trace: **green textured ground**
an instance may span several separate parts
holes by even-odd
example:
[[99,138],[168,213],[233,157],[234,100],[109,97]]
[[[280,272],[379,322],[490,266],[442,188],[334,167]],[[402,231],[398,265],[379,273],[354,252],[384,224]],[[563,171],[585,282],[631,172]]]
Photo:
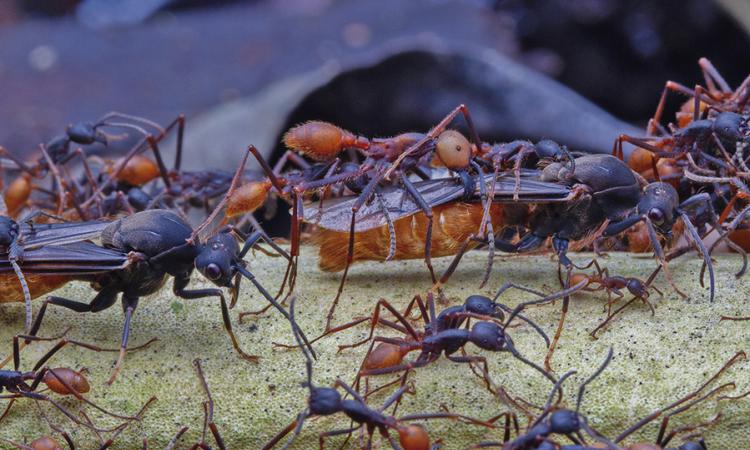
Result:
[[[160,398],[139,426],[133,426],[114,448],[138,448],[143,437],[148,437],[151,448],[163,448],[182,424],[191,427],[177,448],[185,448],[196,440],[202,423],[202,394],[190,362],[201,357],[216,401],[215,419],[230,449],[256,449],[296,416],[305,403],[306,393],[299,385],[304,376],[303,359],[295,352],[273,350],[270,340],[291,341],[288,325],[276,313],[237,327],[243,348],[262,357],[260,365],[250,364],[237,357],[222,327],[218,305],[211,300],[178,301],[167,288],[162,294],[142,300],[134,320],[131,342],[138,344],[156,336],[161,340],[146,350],[128,355],[124,369],[114,386],[104,386],[115,357],[67,347],[51,363],[90,369],[93,388],[90,398],[113,410],[133,412],[152,394]],[[716,264],[718,289],[716,301],[710,305],[706,292],[697,285],[698,260],[686,258],[672,265],[678,284],[695,295],[688,301],[679,299],[660,277],[656,283],[666,294],[664,298],[653,297],[658,313],[652,318],[643,304],[629,310],[595,342],[587,334],[604,316],[602,294],[585,294],[574,297],[566,330],[553,363],[558,374],[576,367],[585,376],[593,371],[612,345],[616,354],[608,370],[589,388],[583,408],[594,426],[612,436],[635,419],[697,387],[738,350],[749,350],[750,322],[719,322],[720,314],[750,314],[747,298],[750,277],[737,282],[731,273],[740,265],[737,256],[721,256]],[[401,412],[436,411],[442,401],[455,411],[485,419],[500,412],[501,405],[486,392],[465,366],[442,360],[416,373],[417,396],[406,396]],[[372,263],[355,266],[336,319],[338,323],[369,311],[380,296],[404,306],[415,294],[429,287],[427,274],[421,261],[384,264]],[[446,290],[451,302],[459,304],[468,293],[490,293],[508,279],[547,291],[556,289],[555,264],[546,257],[515,257],[496,260],[493,280],[487,288],[478,291],[485,257],[478,253],[468,256]],[[322,329],[325,313],[339,278],[317,271],[313,250],[307,248],[301,261],[298,308],[300,325],[312,336]],[[79,314],[51,307],[42,334],[52,335],[72,324],[71,337],[114,348],[119,343],[122,314],[117,306],[98,314]],[[513,393],[535,402],[542,402],[551,384],[506,353],[493,355],[469,345],[469,352],[487,355],[495,381]],[[336,345],[364,336],[364,326],[318,343],[320,358],[314,378],[318,385],[331,384],[337,375],[350,382],[366,347],[336,355]],[[750,398],[731,403],[721,402],[724,419],[706,434],[711,449],[750,448]],[[0,427],[1,436],[24,442],[50,431],[29,401],[17,404]],[[459,448],[500,434],[449,422],[433,421],[427,425],[432,436],[445,438],[446,448]],[[1,305],[0,354],[10,353],[10,337],[23,328],[22,305]],[[655,265],[651,258],[614,255],[603,262],[615,273],[646,276]],[[256,256],[250,267],[265,286],[277,286],[282,274],[282,260]],[[295,448],[316,448],[318,430],[348,426],[348,421],[336,417],[309,421]],[[512,330],[517,347],[529,358],[541,363],[546,349],[526,326]],[[528,314],[552,333],[559,313],[559,305],[533,309]],[[750,389],[750,363],[741,362],[723,378],[737,382],[737,393]],[[95,437],[66,423],[47,405],[41,405],[48,415],[74,432],[80,448],[95,448]],[[262,307],[262,301],[247,283],[232,317],[236,323],[237,311]],[[708,402],[676,422],[685,424],[708,419],[716,413],[716,402]],[[93,291],[78,283],[59,291],[58,295],[89,300]],[[24,367],[28,369],[49,344],[37,344],[23,352]],[[510,306],[530,298],[527,294],[509,293],[502,299]],[[640,437],[654,439],[657,426],[650,426]],[[448,259],[437,260],[438,270],[447,266]],[[76,402],[64,402],[75,409]]]

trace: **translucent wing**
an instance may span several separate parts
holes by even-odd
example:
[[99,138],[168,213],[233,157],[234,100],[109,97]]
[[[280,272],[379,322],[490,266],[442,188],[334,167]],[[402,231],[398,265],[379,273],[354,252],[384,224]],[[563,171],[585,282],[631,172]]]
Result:
[[[532,176],[521,177],[517,200],[513,199],[516,188],[516,179],[511,176],[502,176],[495,181],[494,202],[539,203],[562,202],[569,200],[570,188],[565,185],[541,181]],[[307,222],[326,229],[344,232],[349,230],[352,208],[358,197],[356,195],[325,200],[322,209],[317,202],[311,202],[305,205],[303,219]],[[433,207],[453,201],[462,200],[464,193],[463,186],[458,178],[452,177],[413,183],[418,191],[428,204]],[[421,211],[419,206],[405,190],[397,187],[388,187],[381,190],[382,198],[391,220],[409,216]],[[379,201],[370,201],[359,210],[356,216],[355,231],[359,232],[385,225],[386,219],[383,213],[383,207]],[[479,189],[477,188],[471,200],[477,202],[481,200]],[[485,183],[490,183],[493,175],[485,175]]]

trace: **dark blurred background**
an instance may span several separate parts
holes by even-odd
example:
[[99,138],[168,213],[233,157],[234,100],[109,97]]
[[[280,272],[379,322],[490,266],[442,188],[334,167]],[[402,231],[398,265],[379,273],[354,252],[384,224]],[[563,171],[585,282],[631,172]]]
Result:
[[[188,116],[187,158],[199,164],[235,164],[234,159],[222,156],[253,142],[272,153],[285,126],[310,118],[327,119],[364,134],[385,135],[411,129],[426,129],[460,101],[472,107],[484,139],[552,137],[577,146],[604,152],[617,132],[637,132],[650,117],[666,80],[672,79],[690,86],[703,80],[696,61],[703,55],[711,59],[733,87],[750,73],[748,35],[742,24],[750,15],[741,11],[746,1],[668,0],[660,2],[603,0],[497,0],[276,0],[237,1],[227,0],[1,0],[0,5],[0,144],[19,155],[59,133],[71,122],[94,119],[113,109],[166,123],[182,112]],[[669,107],[675,108],[681,99],[674,97]]]

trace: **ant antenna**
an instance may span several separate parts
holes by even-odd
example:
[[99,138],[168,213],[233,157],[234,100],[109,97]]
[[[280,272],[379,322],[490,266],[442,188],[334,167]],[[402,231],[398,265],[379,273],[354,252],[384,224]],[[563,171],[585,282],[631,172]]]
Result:
[[510,314],[506,323],[501,327],[503,331],[507,328],[515,317],[519,316],[520,312],[528,306],[543,304],[569,295],[577,291],[582,288],[587,284],[587,280],[582,280],[582,281],[566,289],[557,292],[541,299],[522,303],[517,306]]
[[704,261],[704,263],[708,270],[710,290],[710,301],[713,302],[715,293],[715,278],[710,255],[703,241],[685,211],[679,208],[678,207],[677,211],[690,235],[691,239],[699,249]]
[[311,356],[308,351],[308,347],[303,344],[299,328],[295,320],[295,308],[296,296],[292,296],[290,302],[290,306],[289,319],[291,323],[294,336],[306,359],[307,382],[306,383],[307,387],[312,390],[313,387],[312,382],[312,368],[313,362]]
[[299,328],[290,315],[256,279],[255,276],[240,264],[234,264],[235,269],[254,284],[256,288],[265,298],[272,305],[288,320],[292,323],[292,328],[300,333],[302,341],[304,341],[305,348],[313,358],[318,359],[312,347],[312,345],[304,334]]
[[562,387],[562,383],[568,378],[578,372],[575,370],[571,370],[560,377],[555,383],[548,397],[542,412],[540,415],[529,428],[532,428],[542,421],[549,413],[552,407],[552,402],[556,392],[559,392],[557,404],[561,400],[563,393]]
[[613,356],[613,349],[614,348],[610,347],[607,355],[604,361],[596,371],[587,379],[581,384],[578,391],[578,395],[576,405],[576,415],[579,412],[586,386],[601,374],[606,368],[609,364]]

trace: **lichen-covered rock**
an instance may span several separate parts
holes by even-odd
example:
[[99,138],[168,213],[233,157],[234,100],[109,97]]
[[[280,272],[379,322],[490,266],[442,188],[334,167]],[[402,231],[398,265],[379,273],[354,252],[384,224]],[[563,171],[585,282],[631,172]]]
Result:
[[[160,294],[142,300],[132,322],[131,346],[157,336],[160,340],[143,351],[128,354],[121,375],[112,387],[104,385],[117,355],[66,347],[48,364],[89,370],[92,389],[88,397],[113,411],[133,413],[153,394],[159,399],[140,424],[133,424],[113,448],[140,448],[143,437],[148,437],[150,448],[163,448],[183,424],[190,427],[176,448],[186,448],[200,437],[203,396],[191,361],[200,358],[215,400],[215,420],[230,449],[256,449],[295,418],[305,405],[304,360],[298,352],[273,349],[271,341],[292,343],[289,325],[275,312],[237,324],[237,312],[266,306],[247,281],[232,316],[241,344],[249,353],[261,356],[259,364],[251,364],[237,357],[222,326],[218,301],[176,299],[167,286]],[[566,402],[574,406],[576,386],[596,369],[612,345],[615,355],[608,369],[589,386],[581,409],[596,429],[613,437],[637,419],[697,388],[737,351],[748,350],[750,322],[719,322],[720,315],[750,314],[747,298],[750,278],[736,280],[733,275],[740,262],[738,257],[721,255],[716,263],[718,291],[715,303],[709,303],[707,291],[698,285],[699,259],[684,258],[671,266],[676,283],[692,297],[685,301],[670,289],[662,276],[655,283],[666,296],[651,295],[657,314],[652,317],[647,307],[637,302],[594,341],[587,335],[604,317],[605,293],[574,295],[564,331],[553,365],[558,374],[577,368],[579,374],[566,382]],[[443,359],[415,373],[416,395],[406,395],[398,414],[438,411],[442,403],[456,412],[485,419],[503,412],[503,405],[489,394],[467,366]],[[387,298],[400,308],[431,286],[422,261],[360,264],[354,267],[334,320],[337,324],[370,313],[378,298]],[[458,304],[470,293],[492,294],[502,282],[511,281],[549,292],[558,289],[555,263],[547,257],[503,257],[496,260],[491,283],[478,290],[486,260],[483,253],[468,254],[445,290],[450,304]],[[733,401],[708,401],[675,418],[672,425],[697,424],[723,412],[723,418],[705,433],[710,449],[750,448],[750,398]],[[313,338],[323,329],[326,312],[339,280],[338,275],[318,272],[313,248],[305,248],[300,261],[297,309],[300,326]],[[104,347],[118,347],[123,315],[117,306],[96,314],[78,314],[52,305],[40,334],[52,336],[72,325],[69,337]],[[367,345],[337,354],[337,345],[366,337],[367,327],[362,325],[317,342],[314,383],[329,386],[338,377],[352,382]],[[468,344],[467,352],[487,356],[493,380],[514,395],[542,405],[552,384],[507,353],[490,354]],[[51,431],[30,400],[20,400],[0,426],[0,437],[26,443]],[[499,439],[502,433],[447,421],[426,422],[431,437],[444,439],[445,448],[463,448],[482,439]],[[615,253],[602,261],[613,273],[646,277],[655,266],[654,259]],[[22,331],[24,312],[21,304],[0,307],[0,353],[11,354],[11,336]],[[272,292],[282,280],[285,260],[258,255],[250,259],[250,267],[260,281]],[[349,421],[337,415],[308,421],[294,447],[301,449],[316,448],[318,431],[348,427]],[[509,329],[519,351],[541,365],[546,351],[542,340],[527,326]],[[80,448],[95,448],[97,440],[90,432],[73,425],[47,404],[39,404],[52,421],[71,431]],[[549,333],[555,333],[561,302],[527,311]],[[744,361],[732,367],[721,380],[737,383],[735,394],[750,390],[750,363]],[[77,282],[59,290],[56,294],[88,302],[94,291]],[[51,343],[34,343],[22,353],[22,365],[28,371]],[[531,298],[530,294],[511,290],[500,299],[511,306]],[[659,425],[652,423],[632,439],[654,440]],[[116,423],[87,407],[99,425]],[[373,395],[371,405],[382,403],[387,393]],[[450,259],[436,260],[437,270],[445,269]],[[61,403],[75,410],[79,403],[66,399]],[[196,277],[194,287],[209,285]],[[374,383],[392,379],[383,376]]]

